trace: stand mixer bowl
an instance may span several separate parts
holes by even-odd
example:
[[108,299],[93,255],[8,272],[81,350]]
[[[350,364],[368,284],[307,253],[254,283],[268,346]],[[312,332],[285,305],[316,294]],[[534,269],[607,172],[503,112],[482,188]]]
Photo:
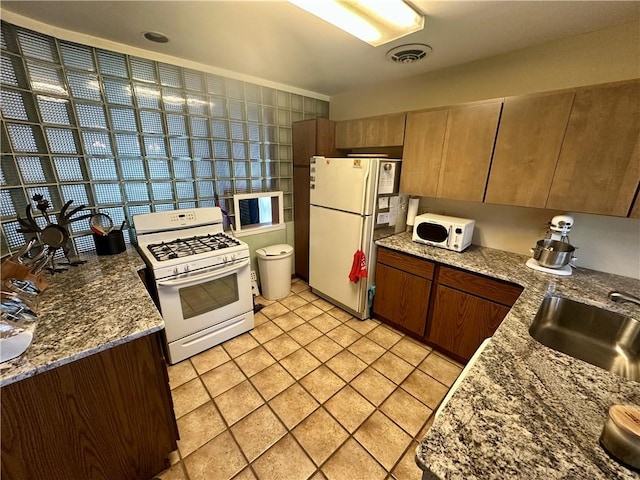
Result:
[[533,250],[533,258],[537,261],[539,265],[547,268],[558,269],[568,265],[573,258],[573,254],[575,251],[575,247],[567,243],[551,239],[542,239],[537,242],[536,246]]

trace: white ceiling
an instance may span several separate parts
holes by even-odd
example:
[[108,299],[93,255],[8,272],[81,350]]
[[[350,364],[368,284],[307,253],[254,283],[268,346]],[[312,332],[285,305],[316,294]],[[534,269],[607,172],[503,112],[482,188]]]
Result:
[[[435,1],[413,0],[414,6],[426,15],[424,30],[382,46],[372,47],[285,1],[18,1],[2,0],[2,9],[57,27],[283,84],[329,96],[373,84],[423,73],[554,40],[640,20],[640,1]],[[426,43],[434,49],[431,56],[419,63],[408,65],[391,63],[384,56],[389,49],[407,43]],[[143,31],[160,31],[170,38],[169,44],[155,44],[142,38]]]

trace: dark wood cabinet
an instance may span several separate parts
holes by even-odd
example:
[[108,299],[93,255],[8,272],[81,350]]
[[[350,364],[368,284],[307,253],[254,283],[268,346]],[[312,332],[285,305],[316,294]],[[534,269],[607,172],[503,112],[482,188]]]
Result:
[[376,266],[376,290],[373,309],[374,317],[399,329],[448,354],[457,360],[465,362],[470,358],[485,338],[492,336],[522,291],[522,287],[454,268],[389,249],[380,246]]
[[339,155],[334,148],[335,138],[335,122],[321,117],[292,123],[293,153],[293,180],[295,253],[295,275],[308,282],[309,270],[309,194],[310,172],[310,158],[315,155],[321,155],[330,157]]
[[425,331],[434,267],[432,263],[388,250],[380,248],[378,252],[378,260],[375,277],[376,290],[374,306],[374,316],[422,337]]
[[435,298],[429,333],[427,339],[431,342],[465,360],[469,359],[484,339],[492,336],[510,309],[501,305],[442,285],[438,285],[435,292]]
[[29,480],[110,478],[128,480],[151,478],[168,467],[168,455],[177,448],[178,433],[161,345],[155,333],[89,356],[3,387],[1,391],[1,475],[3,479]]
[[485,338],[492,336],[522,291],[521,287],[468,272],[440,265],[437,275],[437,286],[434,290],[434,299],[430,313],[426,337],[428,341],[464,361],[469,359]]

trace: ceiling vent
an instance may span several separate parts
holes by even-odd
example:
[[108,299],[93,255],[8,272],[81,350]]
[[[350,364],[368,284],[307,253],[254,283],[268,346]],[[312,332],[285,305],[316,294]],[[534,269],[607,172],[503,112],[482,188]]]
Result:
[[386,57],[394,63],[411,64],[419,61],[427,57],[432,52],[432,48],[428,45],[424,44],[406,44],[394,48],[387,52]]

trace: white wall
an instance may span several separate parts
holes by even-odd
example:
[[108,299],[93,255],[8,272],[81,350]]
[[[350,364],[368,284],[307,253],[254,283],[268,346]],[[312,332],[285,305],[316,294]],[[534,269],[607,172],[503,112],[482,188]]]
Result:
[[[420,202],[419,213],[428,212],[474,219],[476,223],[472,243],[474,244],[522,254],[530,255],[529,249],[535,246],[537,240],[543,238],[547,230],[546,224],[553,216],[567,212],[551,210],[517,207],[428,198],[422,198]],[[640,220],[584,214],[571,214],[574,218],[574,226],[570,234],[571,244],[577,247],[577,266],[636,278],[640,278]]]
[[[330,101],[331,118],[335,120],[355,118],[448,105],[493,98],[617,81],[640,77],[640,24],[636,22],[540,45],[395,82],[333,96]],[[477,223],[473,243],[494,248],[525,254],[546,231],[546,224],[554,215],[566,212],[424,198],[421,202],[421,212],[428,211],[476,219]],[[570,237],[572,243],[578,248],[576,265],[640,279],[640,220],[581,214],[574,214],[575,226]]]

